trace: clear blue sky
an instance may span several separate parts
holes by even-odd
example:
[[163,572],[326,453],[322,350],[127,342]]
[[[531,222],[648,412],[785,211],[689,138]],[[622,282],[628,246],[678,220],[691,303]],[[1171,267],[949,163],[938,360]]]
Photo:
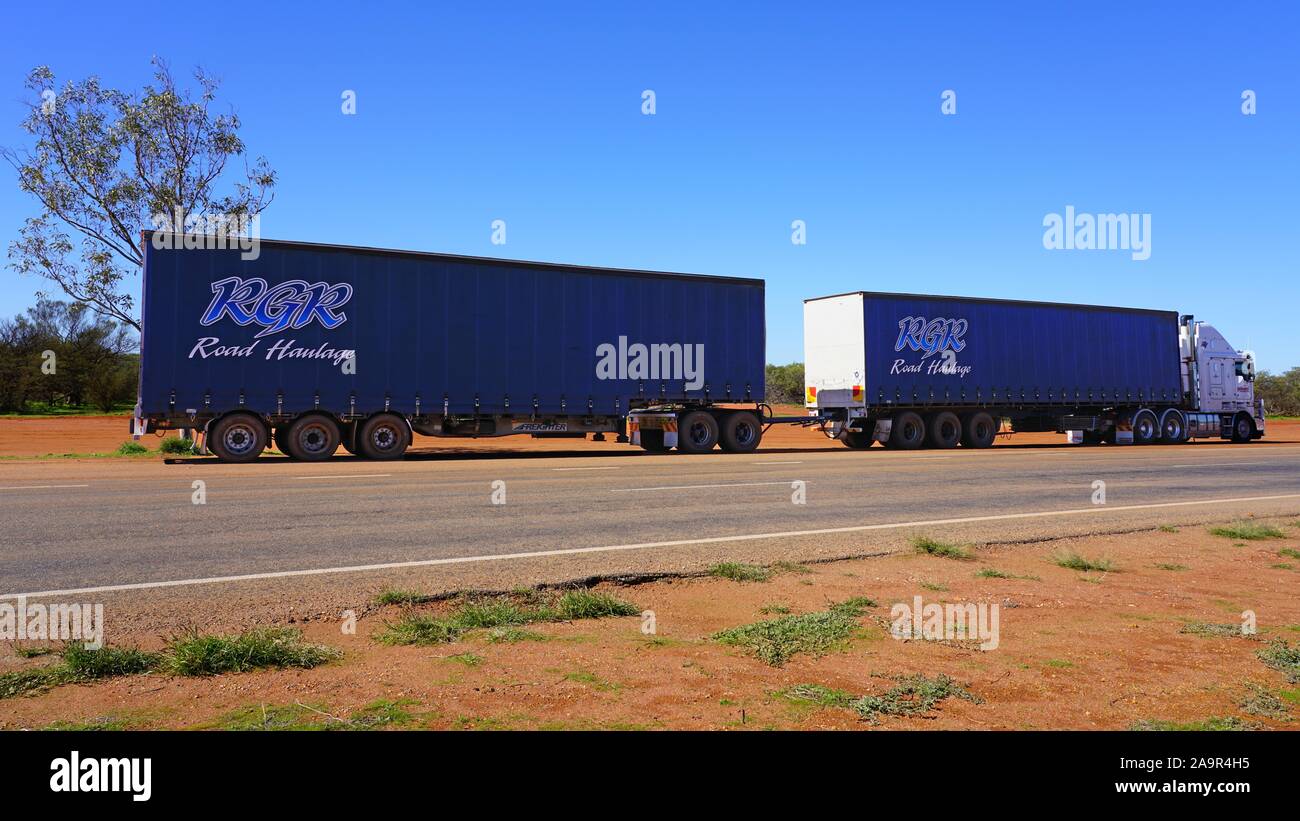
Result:
[[[783,362],[802,359],[802,298],[861,289],[1104,303],[1179,310],[1212,321],[1239,347],[1253,346],[1263,367],[1277,372],[1300,363],[1296,332],[1300,297],[1300,13],[1292,3],[1093,3],[927,4],[563,4],[563,11],[501,1],[470,11],[453,4],[260,4],[253,7],[137,3],[128,7],[22,3],[7,9],[0,78],[0,144],[21,147],[22,79],[32,66],[48,63],[62,80],[97,73],[107,84],[136,89],[149,78],[151,55],[164,56],[178,75],[198,64],[223,79],[222,99],[239,111],[250,150],[267,156],[280,175],[277,199],[264,216],[262,236],[626,267],[763,277],[767,282],[768,359]],[[1144,262],[1123,251],[1050,251],[1043,248],[1043,218],[1070,205],[1083,212],[1151,213],[1153,253]],[[7,246],[34,207],[4,166],[0,195],[0,239]],[[0,315],[21,312],[45,283],[0,272]],[[490,244],[493,219],[507,220],[508,245]],[[344,89],[357,91],[357,115],[339,112]],[[794,219],[807,223],[807,245],[789,242]],[[644,88],[658,95],[655,116],[640,114]],[[1257,92],[1257,115],[1240,113],[1245,88]],[[940,94],[957,92],[957,115],[942,115]]]

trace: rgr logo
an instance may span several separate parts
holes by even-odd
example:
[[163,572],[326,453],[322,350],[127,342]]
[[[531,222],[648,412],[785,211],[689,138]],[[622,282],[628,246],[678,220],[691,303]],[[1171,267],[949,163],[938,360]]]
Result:
[[900,332],[895,346],[895,351],[903,351],[905,347],[917,352],[924,351],[923,361],[941,351],[950,350],[957,354],[965,349],[966,345],[963,338],[969,327],[968,320],[941,318],[930,319],[920,316],[908,316],[898,322]]
[[349,301],[354,291],[349,283],[330,284],[325,282],[309,283],[303,280],[289,280],[270,287],[263,278],[229,277],[211,284],[214,297],[200,320],[202,326],[211,326],[227,316],[240,326],[255,324],[263,327],[255,339],[288,329],[301,329],[317,319],[326,329],[334,329],[346,321],[347,315],[338,309]]
[[73,750],[67,758],[60,757],[52,760],[50,767],[53,774],[50,779],[51,792],[127,792],[132,794],[132,800],[138,802],[148,801],[151,796],[151,758],[81,758],[78,751]]
[[617,346],[612,343],[603,343],[597,347],[596,377],[601,380],[684,380],[686,390],[696,390],[703,386],[704,344],[657,343],[649,344],[635,343],[629,346],[626,336],[619,336]]

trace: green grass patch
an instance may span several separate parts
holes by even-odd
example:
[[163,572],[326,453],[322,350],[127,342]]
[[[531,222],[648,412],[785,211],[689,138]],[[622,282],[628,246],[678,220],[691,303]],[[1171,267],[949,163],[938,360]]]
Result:
[[910,541],[914,552],[919,554],[961,560],[973,560],[973,555],[968,549],[955,544],[934,539],[924,536],[917,536]]
[[1044,662],[1044,666],[1060,669],[1068,669],[1073,667],[1073,663],[1067,660],[1061,659],[1049,659]]
[[1285,639],[1276,639],[1257,654],[1261,661],[1267,666],[1283,673],[1290,684],[1300,683],[1300,642],[1294,648]]
[[954,697],[976,703],[983,701],[944,675],[933,677],[917,674],[896,679],[897,683],[882,694],[855,696],[851,693],[817,684],[799,684],[781,691],[777,695],[793,704],[852,709],[861,718],[877,725],[882,716],[925,716],[933,711],[940,702]]
[[789,615],[724,630],[714,634],[712,639],[724,645],[739,647],[773,667],[781,667],[793,656],[803,653],[819,656],[845,641],[860,627],[858,619],[866,608],[874,606],[874,602],[864,596],[831,606],[828,610],[798,615]]
[[920,581],[919,584],[923,589],[935,592],[949,592],[949,587],[941,583],[924,581]]
[[1154,565],[1157,569],[1176,572],[1179,571],[1185,571],[1189,569],[1187,566],[1179,564],[1167,563],[1158,563]]
[[1248,714],[1287,722],[1291,721],[1290,709],[1287,703],[1264,687],[1255,683],[1247,683],[1245,691],[1238,702],[1238,706]]
[[1171,525],[1161,525],[1158,530],[1161,532],[1174,534],[1180,532],[1179,528]]
[[55,653],[54,648],[46,646],[36,646],[32,647],[16,646],[15,653],[18,657],[26,659],[35,658],[49,655]]
[[61,656],[63,665],[72,681],[87,681],[120,676],[143,674],[157,669],[163,658],[161,654],[146,652],[133,648],[119,648],[106,646],[95,649],[88,648],[80,643],[70,643],[64,649]]
[[729,562],[715,565],[709,568],[708,574],[714,577],[739,582],[766,582],[771,578],[772,572],[768,569],[757,565]]
[[467,652],[455,655],[448,656],[446,660],[456,663],[461,664],[467,667],[476,667],[482,664],[484,658],[476,654]]
[[781,691],[777,695],[795,704],[808,704],[820,707],[833,707],[848,708],[856,698],[851,693],[817,684],[799,684]]
[[182,633],[169,641],[162,668],[165,672],[185,676],[207,676],[265,668],[312,668],[339,658],[342,652],[330,647],[304,642],[300,631],[290,628],[257,628],[232,637],[202,634],[195,630]]
[[1270,565],[1271,569],[1290,570],[1295,570],[1294,565],[1287,563],[1278,563]]
[[193,455],[196,453],[193,440],[189,440],[176,436],[171,436],[162,439],[159,445],[159,452],[164,454],[173,455]]
[[415,591],[396,589],[387,589],[380,592],[374,599],[375,605],[386,606],[396,605],[407,606],[425,603],[432,601],[433,597]]
[[527,641],[548,641],[549,637],[544,634],[515,627],[500,627],[489,630],[485,635],[485,640],[489,643],[497,644],[502,643],[517,643]]
[[1277,552],[1280,556],[1297,559],[1300,559],[1300,550],[1289,548],[1283,548]]
[[1222,623],[1210,623],[1194,621],[1186,624],[1179,630],[1180,633],[1207,637],[1228,638],[1238,638],[1249,637],[1242,630],[1240,624]]
[[1012,574],[993,568],[983,568],[974,575],[979,578],[987,578],[1010,579],[1016,578]]
[[578,589],[559,594],[523,593],[499,596],[467,598],[443,615],[411,613],[392,623],[374,637],[378,642],[395,645],[429,645],[455,642],[471,630],[523,627],[528,624],[637,615],[641,611],[635,606],[607,593]]
[[119,445],[115,451],[115,455],[128,456],[140,455],[150,453],[149,449],[137,442],[133,441],[126,441]]
[[418,719],[405,708],[418,703],[410,699],[390,700],[376,700],[350,714],[332,713],[324,705],[299,703],[284,705],[252,705],[228,712],[209,724],[201,725],[200,729],[216,729],[232,731],[316,731],[371,730],[410,725]]
[[790,607],[786,605],[777,603],[764,604],[759,610],[759,613],[763,615],[786,615],[792,612]]
[[813,571],[805,565],[793,562],[783,560],[772,563],[771,568],[774,572],[789,573],[800,575],[804,575],[811,574]]
[[1182,723],[1153,719],[1144,719],[1133,723],[1128,729],[1136,731],[1189,731],[1193,732],[1216,731],[1242,731],[1259,729],[1257,724],[1232,716],[1226,717],[1210,717],[1202,720]]
[[1072,551],[1059,551],[1051,555],[1051,560],[1057,565],[1064,568],[1085,572],[1117,572],[1111,560],[1107,558],[1090,559]]
[[563,680],[584,685],[596,690],[604,692],[616,691],[621,689],[621,685],[604,680],[592,672],[580,670],[566,674]]
[[1260,540],[1278,538],[1286,538],[1286,534],[1278,528],[1253,522],[1239,522],[1229,525],[1210,528],[1208,532],[1212,535],[1237,540]]

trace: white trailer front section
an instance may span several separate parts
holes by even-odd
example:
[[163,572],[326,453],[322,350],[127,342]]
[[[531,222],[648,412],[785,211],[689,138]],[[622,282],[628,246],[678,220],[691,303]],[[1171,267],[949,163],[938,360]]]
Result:
[[855,293],[806,301],[804,305],[805,405],[810,409],[821,407],[846,408],[865,408],[865,329],[863,321],[863,294]]

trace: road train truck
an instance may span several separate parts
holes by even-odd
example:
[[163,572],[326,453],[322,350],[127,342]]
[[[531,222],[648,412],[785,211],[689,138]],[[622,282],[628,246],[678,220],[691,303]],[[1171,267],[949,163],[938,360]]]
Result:
[[877,441],[895,449],[989,447],[1006,419],[1014,431],[1066,433],[1074,443],[1173,444],[1196,438],[1222,438],[1245,444],[1264,435],[1264,407],[1253,391],[1256,368],[1253,353],[1234,349],[1214,327],[1173,312],[1019,301],[857,292],[805,300],[804,315],[806,403],[810,413],[826,420],[827,432],[851,448],[867,448]]
[[765,338],[763,281],[266,240],[248,248],[200,237],[145,232],[140,377],[133,435],[178,430],[195,433],[200,449],[227,461],[251,461],[270,446],[298,460],[328,459],[339,448],[372,459],[400,459],[416,434],[443,437],[617,437],[650,451],[753,451],[768,425],[781,422],[816,426],[851,447],[989,446],[1004,418],[1018,431],[1067,431],[1079,441],[1172,442],[1211,435],[1249,442],[1264,431],[1263,408],[1253,397],[1254,357],[1234,350],[1211,328],[1171,313],[1002,301],[858,293],[805,302],[807,415],[777,417],[764,402]]

